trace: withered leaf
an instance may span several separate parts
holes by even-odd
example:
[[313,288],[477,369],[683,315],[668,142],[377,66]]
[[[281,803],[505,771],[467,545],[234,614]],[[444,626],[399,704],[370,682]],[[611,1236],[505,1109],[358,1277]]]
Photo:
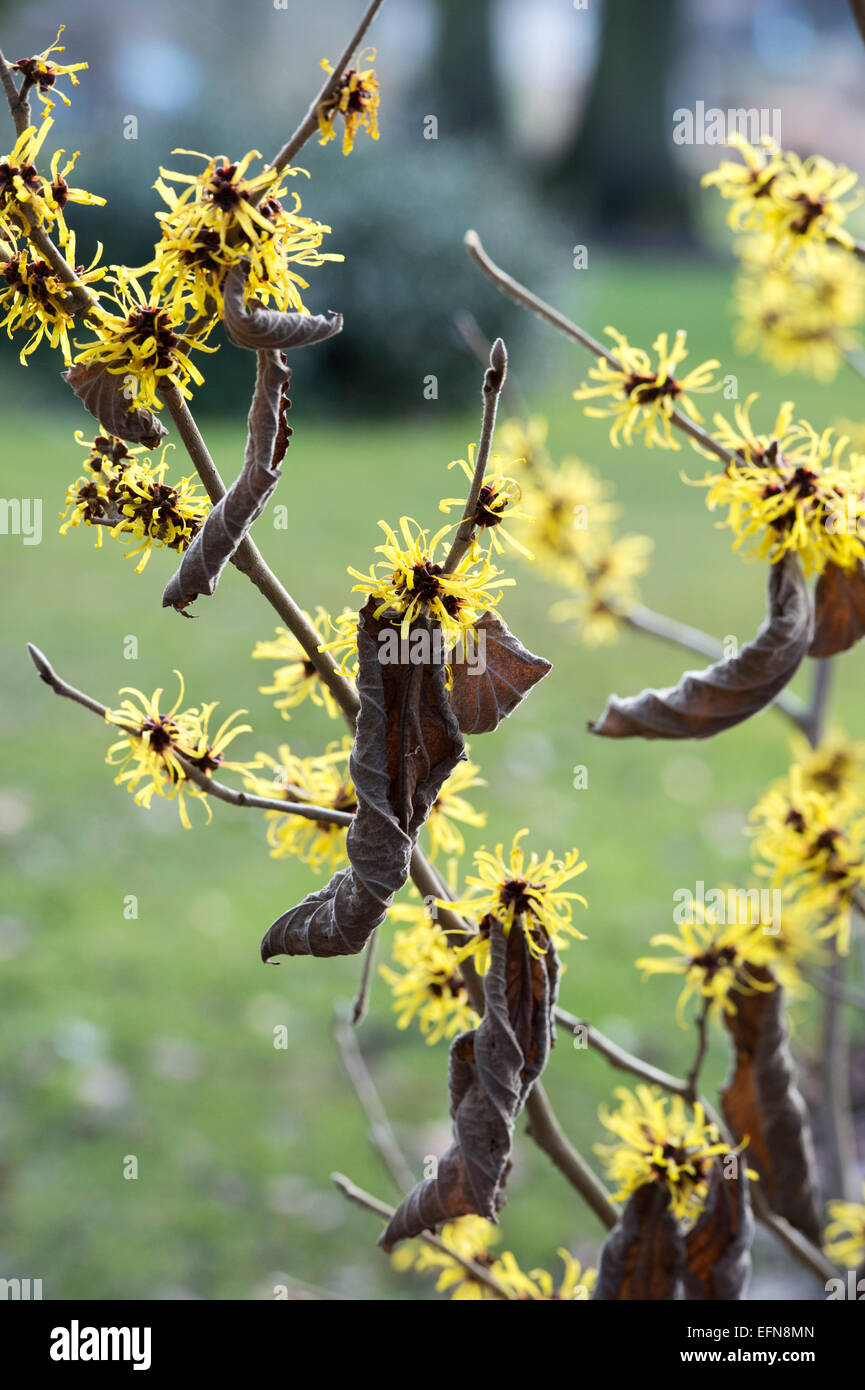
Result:
[[685,1266],[682,1276],[686,1300],[737,1301],[745,1298],[751,1270],[750,1250],[754,1229],[744,1158],[737,1155],[730,1176],[725,1175],[723,1158],[716,1158],[713,1165],[705,1206],[698,1220],[685,1237]]
[[506,938],[495,919],[490,928],[490,966],[485,981],[485,1012],[478,1027],[455,1038],[450,1048],[449,1071],[450,1110],[453,1126],[453,1142],[440,1161],[436,1176],[422,1181],[402,1201],[378,1241],[387,1252],[398,1242],[466,1214],[476,1214],[491,1220],[504,1203],[503,1188],[508,1174],[514,1124],[547,1061],[553,1038],[551,1017],[557,991],[558,962],[551,942],[543,956],[532,955],[523,930],[515,922]]
[[789,554],[770,568],[768,591],[768,615],[755,638],[734,657],[717,662],[702,672],[686,672],[676,686],[658,690],[647,689],[630,698],[611,696],[600,720],[589,726],[590,731],[607,737],[623,738],[632,737],[677,739],[710,737],[742,722],[767,706],[790,681],[810,646],[813,630],[812,601],[797,557]]
[[313,893],[274,922],[262,941],[261,953],[265,962],[278,954],[328,956],[357,954],[384,918],[394,896],[408,879],[411,855],[419,833],[447,777],[465,756],[462,739],[447,699],[445,662],[382,664],[378,635],[385,624],[371,617],[377,601],[370,599],[358,618],[358,690],[360,706],[350,768],[359,807],[345,837],[350,867],[337,873],[323,889]]
[[283,412],[290,373],[280,352],[269,350],[258,352],[256,385],[248,418],[248,436],[242,469],[237,479],[208,515],[202,527],[184,554],[179,567],[164,590],[163,605],[183,609],[199,595],[214,593],[222,571],[269,500],[277,484],[290,431],[286,428]]
[[[821,1240],[814,1150],[806,1107],[797,1086],[794,1063],[789,1046],[782,987],[778,985],[770,992],[760,991],[749,995],[734,990],[730,997],[737,1011],[724,1017],[735,1051],[733,1070],[721,1093],[722,1110],[737,1141],[748,1139],[747,1158],[757,1173],[771,1209],[817,1243]],[[774,978],[766,968],[749,967],[754,978],[767,984]]]
[[74,364],[61,374],[90,414],[97,420],[105,432],[132,443],[141,444],[150,449],[155,448],[167,432],[158,417],[148,408],[130,407],[130,401],[123,391],[123,375],[111,373],[101,364]]
[[452,662],[451,704],[462,732],[468,734],[491,732],[513,711],[529,692],[552,668],[550,662],[529,652],[496,614],[485,611]]
[[816,658],[826,658],[848,650],[865,634],[865,568],[860,561],[853,570],[844,570],[830,561],[818,580],[815,591],[815,633],[808,654]]
[[597,1283],[593,1292],[593,1301],[671,1301],[675,1299],[684,1263],[684,1243],[677,1222],[669,1208],[669,1194],[662,1183],[647,1183],[637,1189],[629,1198],[620,1221],[606,1239],[600,1253]]
[[342,314],[327,316],[283,312],[266,308],[260,301],[252,300],[246,307],[242,301],[247,271],[243,264],[232,268],[226,277],[224,288],[224,323],[228,337],[237,346],[253,350],[268,349],[295,349],[314,344],[333,336],[342,330],[343,322]]

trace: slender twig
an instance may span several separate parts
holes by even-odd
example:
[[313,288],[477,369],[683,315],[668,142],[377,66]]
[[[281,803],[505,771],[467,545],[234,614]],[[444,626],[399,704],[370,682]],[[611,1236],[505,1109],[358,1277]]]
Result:
[[820,742],[824,732],[829,696],[834,669],[830,659],[819,659],[816,663],[811,701],[808,711],[805,732],[812,746],[816,747]]
[[400,1192],[408,1192],[415,1184],[415,1177],[398,1143],[371,1074],[363,1057],[354,1028],[350,1026],[343,1011],[338,1006],[334,1010],[334,1034],[345,1068],[368,1123],[370,1140]]
[[[623,372],[624,368],[617,357],[582,329],[497,266],[486,253],[476,232],[471,230],[465,234],[465,243],[472,258],[496,286],[510,298],[548,322],[595,357],[604,360],[617,371]],[[741,463],[741,459],[722,445],[681,411],[673,410],[669,417],[671,424],[728,465]]]
[[374,928],[369,937],[365,947],[361,978],[352,1006],[351,1020],[353,1027],[359,1027],[364,1020],[368,1010],[377,949],[378,928]]
[[492,443],[499,399],[507,375],[507,354],[503,339],[499,338],[493,343],[483,381],[483,412],[481,432],[474,462],[474,471],[462,517],[443,568],[447,574],[454,571],[469,548],[476,533],[476,517],[481,490]]
[[536,1081],[524,1107],[528,1119],[527,1132],[586,1202],[608,1231],[618,1224],[619,1216],[603,1184],[568,1139],[557,1119],[541,1083]]
[[12,72],[1,50],[0,53],[0,78],[13,119],[17,135],[21,135],[29,127],[31,120],[31,112],[27,92],[30,85],[23,77],[20,88],[16,87]]
[[[234,789],[213,779],[175,749],[173,753],[188,779],[208,794],[226,803],[237,807],[260,809],[294,815],[328,824],[349,825],[353,819],[353,814],[313,804],[265,797]],[[109,707],[65,681],[58,675],[45,655],[33,643],[27,643],[27,650],[40,677],[57,695],[75,702],[104,719]]]
[[673,1094],[687,1095],[688,1082],[650,1064],[616,1044],[587,1021],[580,1019],[557,1005],[553,1013],[556,1021],[566,1028],[577,1038],[584,1039],[588,1047],[600,1054],[614,1067],[632,1074]]
[[865,992],[856,990],[845,983],[836,979],[829,971],[800,967],[803,977],[819,991],[836,999],[841,1003],[865,1012]]
[[708,1029],[709,1013],[712,1001],[707,995],[703,1000],[702,1006],[695,1021],[697,1032],[697,1046],[694,1059],[686,1080],[687,1089],[685,1093],[686,1100],[693,1106],[697,1101],[699,1093],[699,1080],[708,1045]]
[[[508,1302],[517,1297],[504,1287],[489,1270],[472,1260],[461,1255],[432,1233],[421,1233],[419,1240],[445,1254],[468,1273],[470,1277],[486,1287],[498,1298]],[[331,1178],[335,1186],[349,1201],[379,1216],[387,1222],[394,1214],[394,1208],[361,1189],[340,1173],[332,1173]]]
[[327,106],[338,90],[344,74],[355,52],[363,40],[376,14],[383,4],[383,0],[371,0],[357,28],[328,78],[314,99],[301,123],[273,160],[272,167],[279,171],[289,165],[303,146],[318,129],[318,112],[323,106]]

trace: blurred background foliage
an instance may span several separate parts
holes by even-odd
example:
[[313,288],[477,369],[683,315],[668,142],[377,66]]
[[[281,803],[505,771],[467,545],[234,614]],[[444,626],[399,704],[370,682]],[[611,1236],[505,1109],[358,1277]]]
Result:
[[[316,882],[303,866],[267,859],[259,820],[217,804],[212,826],[182,833],[171,806],[138,811],[101,761],[110,739],[83,711],[59,704],[34,680],[22,643],[36,640],[66,677],[109,702],[120,685],[172,688],[172,668],[183,668],[190,698],[249,708],[256,731],[241,749],[316,751],[335,730],[306,709],[286,725],[258,692],[268,668],[245,657],[274,624],[252,588],[232,570],[192,624],[159,609],[172,559],[160,552],[140,577],[109,542],[96,553],[86,532],[59,538],[53,519],[80,464],[70,431],[87,426],[45,352],[24,372],[4,337],[0,381],[0,491],[45,499],[42,546],[0,536],[4,607],[0,832],[6,873],[0,920],[2,1079],[0,1102],[0,1276],[43,1277],[46,1298],[268,1297],[285,1276],[349,1297],[430,1298],[431,1285],[394,1274],[375,1246],[375,1219],[345,1206],[327,1183],[332,1168],[391,1198],[329,1033],[332,1002],[354,992],[357,961],[258,963],[261,931]],[[464,310],[509,342],[512,368],[532,409],[549,415],[554,455],[576,454],[616,482],[626,528],[655,535],[658,550],[643,595],[658,610],[744,642],[763,616],[762,570],[741,564],[677,472],[703,473],[696,456],[616,453],[568,395],[589,364],[500,297],[469,267],[461,236],[475,225],[493,256],[598,335],[609,321],[646,346],[658,330],[687,327],[695,361],[712,355],[773,403],[791,394],[815,424],[865,419],[861,379],[846,370],[827,388],[738,358],[729,342],[729,244],[717,198],[699,192],[699,174],[717,160],[718,148],[674,146],[672,111],[695,104],[781,108],[784,144],[865,166],[864,56],[842,0],[655,0],[651,7],[549,0],[388,0],[373,34],[383,94],[379,145],[360,139],[352,158],[309,144],[303,209],[333,226],[332,246],[348,258],[311,275],[308,306],[345,312],[343,336],[298,360],[293,385],[295,431],[281,492],[293,515],[289,532],[258,526],[265,555],[304,605],[349,601],[345,564],[367,565],[379,515],[436,524],[438,497],[453,490],[445,465],[476,437],[479,374],[453,327]],[[746,812],[768,779],[786,767],[788,731],[772,712],[707,746],[597,745],[584,731],[610,691],[673,682],[689,659],[636,637],[594,652],[545,616],[555,591],[523,570],[505,616],[557,669],[495,739],[472,748],[488,780],[488,828],[473,841],[508,839],[523,823],[559,853],[577,843],[589,861],[587,941],[570,949],[562,1002],[661,1065],[682,1072],[692,1041],[672,1025],[674,985],[641,984],[632,963],[653,931],[668,929],[672,891],[696,881],[742,883],[747,870]],[[308,105],[323,55],[335,60],[360,4],[185,3],[0,3],[0,44],[14,58],[46,46],[64,21],[70,57],[90,60],[70,111],[57,107],[57,141],[81,152],[80,183],[110,198],[105,210],[75,210],[82,255],[103,239],[108,259],[143,264],[153,240],[156,166],[177,167],[172,148],[274,151]],[[445,1051],[394,1030],[388,992],[379,984],[360,1040],[413,1165],[447,1144]],[[553,1266],[560,1243],[594,1260],[599,1233],[592,1218],[527,1140],[518,1138],[502,1237],[524,1266]],[[195,405],[220,469],[231,477],[241,456],[250,364],[223,346]],[[548,1085],[567,1129],[586,1152],[600,1137],[595,1108],[622,1078],[561,1038]],[[861,736],[862,651],[843,658],[837,716]],[[760,1241],[756,1295],[809,1297],[808,1281],[780,1279],[773,1251]],[[818,1044],[811,1006],[795,1009],[796,1037],[810,1099],[818,1099],[809,1068]],[[589,790],[573,791],[573,765],[589,767]],[[708,1080],[718,1082],[726,1059],[715,1042]],[[126,1154],[139,1156],[139,1181],[122,1180]],[[272,1048],[272,1028],[289,1028],[289,1051]],[[588,247],[589,270],[573,270],[574,245]],[[139,919],[123,918],[126,895],[138,896]],[[138,660],[122,659],[127,636],[138,638]],[[429,373],[440,381],[436,401],[422,395]],[[427,116],[437,117],[438,139],[422,138]],[[138,139],[123,138],[127,116],[137,117]]]

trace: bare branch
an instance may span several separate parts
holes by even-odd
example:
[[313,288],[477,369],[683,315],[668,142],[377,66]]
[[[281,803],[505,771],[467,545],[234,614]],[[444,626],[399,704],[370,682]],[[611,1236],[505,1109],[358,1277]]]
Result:
[[468,550],[476,533],[475,517],[493,438],[498,404],[507,374],[507,353],[502,338],[497,338],[490,351],[489,366],[485,372],[483,384],[483,412],[481,434],[475,458],[474,471],[463,515],[443,568],[446,573],[454,570]]
[[398,1143],[372,1077],[361,1051],[355,1030],[347,1023],[339,1008],[334,1009],[334,1035],[348,1075],[368,1122],[370,1140],[383,1161],[397,1188],[402,1192],[409,1191],[415,1184],[416,1179]]

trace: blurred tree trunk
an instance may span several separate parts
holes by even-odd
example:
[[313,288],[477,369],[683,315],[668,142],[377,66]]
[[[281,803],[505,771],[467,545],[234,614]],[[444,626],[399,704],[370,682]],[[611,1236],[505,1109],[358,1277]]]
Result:
[[691,237],[688,201],[675,171],[672,115],[667,92],[681,16],[680,0],[652,0],[652,5],[632,5],[605,0],[597,66],[587,103],[576,130],[546,174],[547,186],[567,213],[589,213],[607,233],[625,240]]
[[439,31],[431,63],[429,90],[433,100],[432,109],[451,134],[480,136],[500,133],[501,113],[495,78],[492,45],[492,17],[495,0],[436,0]]

